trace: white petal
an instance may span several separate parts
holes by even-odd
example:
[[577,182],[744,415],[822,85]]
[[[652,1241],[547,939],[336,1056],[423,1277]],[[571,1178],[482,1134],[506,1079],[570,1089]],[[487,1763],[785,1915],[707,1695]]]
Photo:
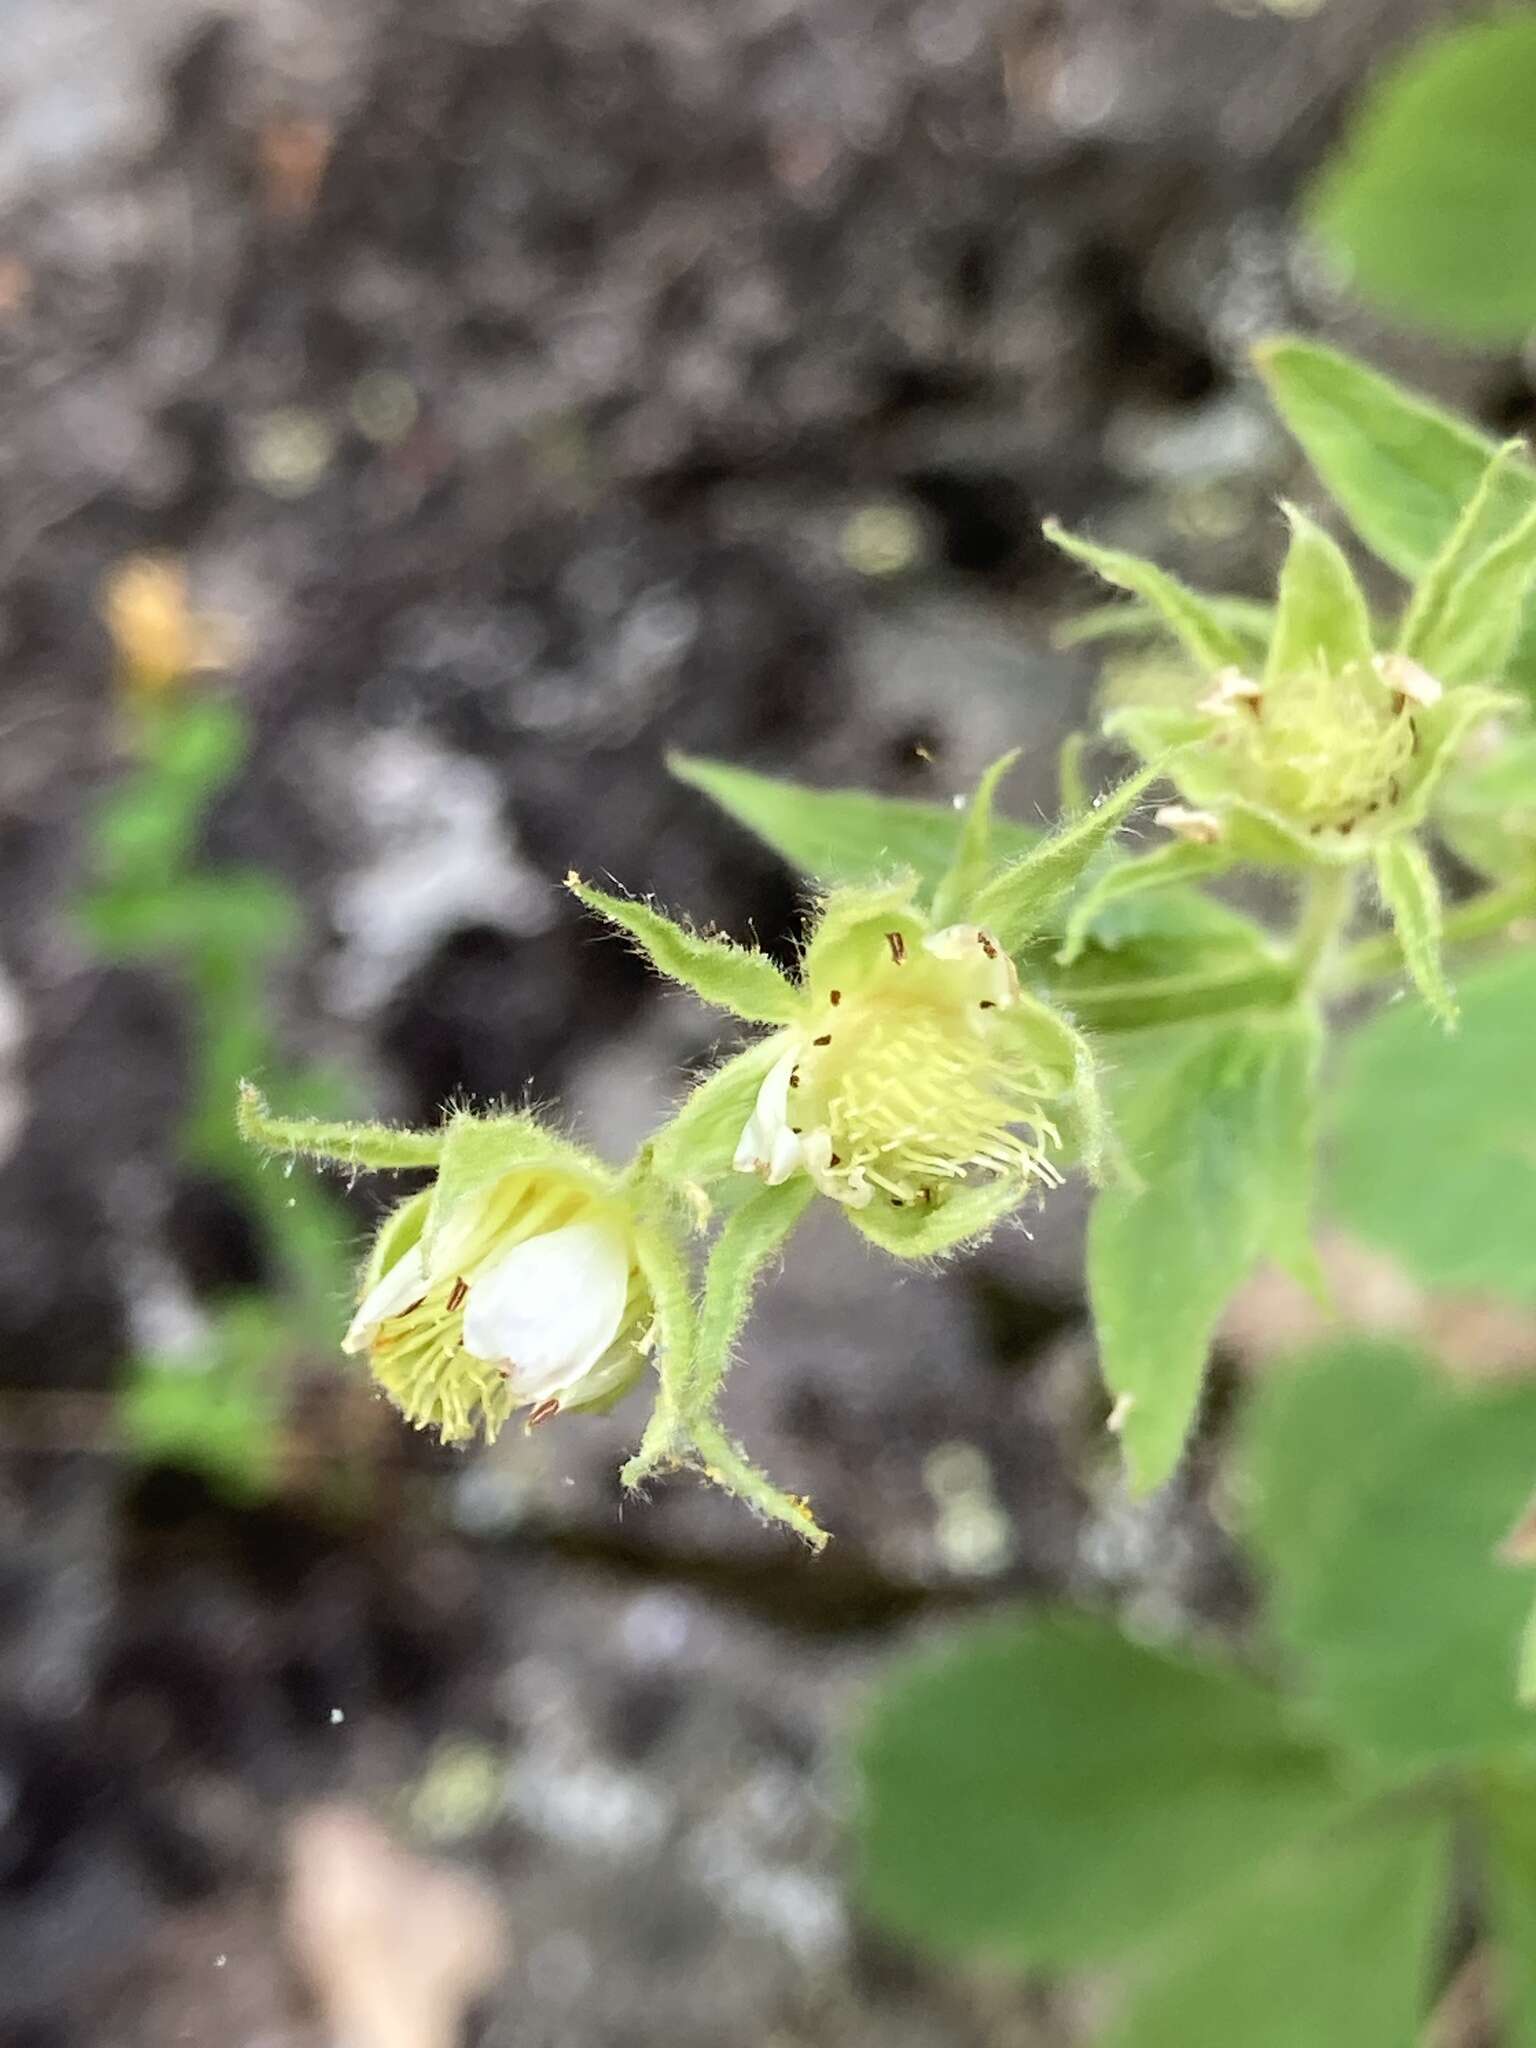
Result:
[[1411,658],[1400,653],[1374,656],[1373,666],[1383,682],[1409,700],[1422,707],[1429,707],[1438,702],[1443,694],[1443,687],[1437,679]]
[[540,1401],[557,1396],[589,1370],[613,1344],[623,1324],[629,1281],[629,1247],[626,1235],[614,1222],[587,1219],[529,1238],[483,1269],[470,1285],[464,1311],[463,1342],[472,1356],[508,1365],[511,1390],[518,1401]]
[[409,1248],[369,1291],[360,1304],[342,1341],[342,1350],[350,1355],[366,1350],[379,1325],[412,1305],[427,1291],[428,1281],[426,1262],[421,1247],[418,1243]]
[[798,1038],[772,1067],[761,1084],[754,1108],[745,1126],[732,1163],[736,1171],[761,1174],[770,1185],[780,1185],[802,1164],[802,1141],[788,1126],[790,1080],[802,1054]]

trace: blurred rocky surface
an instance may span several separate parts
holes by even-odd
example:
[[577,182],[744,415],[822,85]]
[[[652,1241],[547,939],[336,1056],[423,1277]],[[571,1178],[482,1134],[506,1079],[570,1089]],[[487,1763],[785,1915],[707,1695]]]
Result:
[[[187,1074],[182,1004],[167,978],[93,965],[67,916],[84,809],[117,765],[101,578],[127,552],[176,551],[259,722],[256,758],[213,822],[212,854],[268,863],[302,893],[312,939],[274,993],[293,1049],[350,1065],[386,1114],[428,1117],[449,1094],[561,1096],[614,1157],[627,1151],[709,1048],[711,1022],[579,922],[557,882],[573,863],[782,949],[798,915],[793,880],[662,771],[669,745],[834,782],[948,796],[1005,744],[1024,743],[1020,813],[1050,807],[1054,744],[1082,712],[1090,665],[1051,651],[1048,628],[1082,587],[1037,538],[1047,511],[1156,551],[1208,584],[1255,590],[1277,547],[1272,497],[1301,481],[1242,364],[1253,336],[1291,317],[1344,334],[1501,424],[1530,414],[1519,365],[1452,360],[1366,328],[1288,233],[1287,208],[1368,67],[1449,8],[1423,0],[1334,0],[1320,7],[1112,0],[502,0],[12,0],[0,73],[0,872],[0,1444],[0,2041],[23,2048],[319,2041],[322,2024],[280,1955],[280,1817],[345,1794],[413,1844],[478,1868],[505,1903],[511,1960],[467,2037],[490,2044],[1055,2044],[1061,2017],[1032,1994],[919,1966],[862,1929],[846,1890],[844,1741],[862,1688],[893,1641],[984,1599],[1064,1591],[1125,1603],[1152,1629],[1231,1618],[1242,1593],[1201,1497],[1202,1472],[1149,1508],[1118,1497],[1077,1296],[1081,1204],[1066,1195],[967,1263],[892,1279],[840,1227],[804,1236],[765,1296],[727,1400],[733,1428],[839,1532],[819,1564],[686,1480],[621,1511],[613,1475],[633,1414],[455,1459],[364,1427],[366,1499],[347,1503],[325,1431],[282,1504],[234,1513],[174,1474],[124,1475],[111,1460],[107,1399],[155,1257],[206,1293],[240,1252],[220,1194],[185,1179],[169,1136]],[[362,1185],[337,1230],[359,1229],[383,1192]]]

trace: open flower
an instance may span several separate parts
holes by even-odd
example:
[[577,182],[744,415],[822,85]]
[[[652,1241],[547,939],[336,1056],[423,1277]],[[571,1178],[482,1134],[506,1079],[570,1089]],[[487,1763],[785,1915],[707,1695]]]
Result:
[[413,1196],[386,1220],[367,1270],[362,1298],[342,1344],[347,1352],[367,1354],[375,1377],[407,1419],[452,1441],[471,1436],[482,1421],[489,1439],[519,1407],[536,1423],[561,1411],[607,1406],[632,1386],[643,1369],[653,1315],[627,1212],[620,1202],[597,1195],[572,1176],[538,1167],[512,1171],[460,1197],[431,1231],[433,1193]]
[[937,1205],[960,1185],[1006,1179],[1021,1193],[1062,1179],[1050,1156],[1062,1143],[1046,1105],[1071,1087],[1072,1071],[1056,1021],[1023,994],[1012,962],[985,929],[956,923],[933,931],[908,902],[813,941],[807,957],[805,1023],[777,1034],[773,1061],[740,1138],[733,1165],[776,1186],[804,1172],[820,1191],[847,1207]]

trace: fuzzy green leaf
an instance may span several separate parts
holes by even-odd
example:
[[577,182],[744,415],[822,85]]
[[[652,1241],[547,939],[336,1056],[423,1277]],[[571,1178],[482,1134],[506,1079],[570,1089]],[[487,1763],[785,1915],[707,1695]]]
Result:
[[887,1679],[862,1736],[861,1865],[864,1897],[881,1921],[933,1950],[1047,1966],[1120,1960],[1130,1950],[1196,1918],[1256,1867],[1316,1831],[1340,1798],[1325,1757],[1291,1737],[1276,1700],[1239,1675],[1133,1645],[1099,1623],[1064,1618],[983,1623],[940,1652],[927,1652]]
[[[1255,362],[1284,421],[1357,532],[1382,559],[1411,581],[1425,573],[1443,549],[1497,452],[1497,445],[1461,419],[1342,353],[1313,342],[1282,335],[1256,348]],[[1489,512],[1495,531],[1505,531],[1536,504],[1536,469],[1519,460],[1500,473]]]
[[1214,1329],[1230,1295],[1265,1254],[1287,1264],[1304,1264],[1311,1188],[1317,1027],[1310,1015],[1294,1010],[1268,1017],[1258,1014],[1153,1038],[1117,1073],[1112,1098],[1116,1123],[1138,1183],[1109,1185],[1098,1197],[1089,1226],[1088,1277],[1104,1377],[1122,1407],[1120,1431],[1130,1482],[1139,1493],[1161,1485],[1174,1470],[1195,1416]]
[[1430,1009],[1446,1026],[1456,1023],[1456,1002],[1445,979],[1442,957],[1443,912],[1439,888],[1430,859],[1417,839],[1403,838],[1384,841],[1375,851],[1376,878],[1411,979]]
[[1536,325],[1536,245],[1530,226],[1536,211],[1536,133],[1530,114],[1536,95],[1536,15],[1519,9],[1411,43],[1406,55],[1379,74],[1337,160],[1312,197],[1313,226],[1347,266],[1351,285],[1366,299],[1456,340],[1517,343]]
[[1536,1720],[1516,1697],[1516,1657],[1530,1592],[1528,1576],[1498,1559],[1498,1549],[1528,1499],[1536,1425],[1536,1387],[1459,1385],[1410,1351],[1357,1339],[1328,1346],[1298,1365],[1263,1376],[1252,1398],[1244,1438],[1250,1532],[1271,1579],[1269,1610],[1309,1702],[1337,1739],[1401,1773],[1514,1749],[1536,1757]]
[[1043,530],[1047,539],[1097,572],[1105,581],[1135,594],[1158,611],[1170,632],[1200,666],[1212,674],[1230,665],[1241,667],[1248,657],[1249,644],[1204,598],[1149,561],[1126,552],[1096,545],[1068,532],[1056,520],[1047,521]]
[[1459,976],[1460,1024],[1451,1038],[1414,1005],[1386,1006],[1346,1039],[1337,1081],[1329,1097],[1334,1116],[1327,1195],[1331,1214],[1359,1237],[1396,1257],[1425,1286],[1454,1291],[1490,1291],[1536,1303],[1536,955],[1524,950]]
[[[800,874],[827,887],[870,881],[901,869],[913,872],[924,892],[936,888],[954,859],[961,826],[953,805],[886,797],[860,790],[823,790],[754,773],[720,762],[674,754],[668,757],[672,774],[701,792],[770,847]],[[1015,857],[1038,839],[1036,831],[1001,818],[993,824],[993,847],[996,857]]]
[[1147,789],[1163,770],[1155,764],[1130,777],[1013,864],[1000,871],[972,900],[971,915],[975,922],[994,934],[1007,952],[1016,952],[1047,924],[1062,903],[1071,895]]
[[934,893],[932,915],[934,923],[941,927],[961,920],[993,864],[993,805],[998,784],[1018,760],[1020,750],[1013,748],[993,762],[983,773],[962,817],[959,841],[952,861]]
[[1310,1841],[1245,1869],[1200,1912],[1169,1933],[1132,1977],[1121,2016],[1104,2037],[1103,2048],[1305,2048],[1405,2048],[1418,2038],[1439,1958],[1438,1943],[1452,1861],[1449,1818],[1431,1809],[1398,1814],[1363,1812]]
[[750,1021],[783,1024],[795,1017],[801,1000],[790,982],[764,953],[739,946],[727,939],[703,936],[676,924],[641,900],[613,897],[569,874],[565,886],[587,907],[631,935],[659,973],[690,989],[705,1001]]
[[1321,666],[1334,671],[1369,660],[1374,650],[1368,609],[1350,566],[1336,542],[1294,506],[1284,509],[1293,533],[1280,579],[1276,623],[1265,670],[1266,685],[1280,676]]

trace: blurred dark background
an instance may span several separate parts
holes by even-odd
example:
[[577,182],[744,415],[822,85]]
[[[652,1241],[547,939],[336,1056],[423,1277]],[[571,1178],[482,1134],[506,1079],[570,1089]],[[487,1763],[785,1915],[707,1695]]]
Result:
[[[112,1398],[128,1354],[190,1330],[221,1289],[262,1279],[262,1244],[236,1197],[180,1162],[189,1014],[175,975],[95,960],[64,910],[82,881],[82,821],[123,767],[104,578],[146,551],[178,559],[256,734],[250,763],[211,818],[206,857],[266,867],[303,900],[308,936],[269,988],[283,1047],[348,1073],[376,1114],[428,1120],[449,1096],[556,1099],[614,1159],[625,1155],[712,1047],[712,1021],[579,920],[557,882],[572,864],[777,947],[796,929],[794,879],[663,770],[668,746],[818,781],[948,798],[1006,744],[1027,749],[1011,800],[1023,816],[1051,806],[1055,743],[1084,716],[1094,664],[1051,649],[1050,628],[1089,593],[1037,534],[1051,512],[1163,557],[1210,587],[1256,592],[1277,551],[1274,496],[1305,486],[1244,365],[1248,344],[1279,324],[1331,333],[1504,426],[1531,410],[1520,363],[1451,358],[1369,325],[1293,235],[1291,209],[1374,65],[1450,9],[1400,0],[1046,0],[132,0],[8,0],[0,62],[0,2033],[5,2048],[320,2048],[557,2048],[1070,2043],[1074,2013],[1014,1985],[929,1968],[868,1932],[845,1888],[843,1735],[886,1648],[977,1602],[1042,1591],[1111,1599],[1150,1619],[1234,1612],[1242,1592],[1205,1500],[1210,1449],[1173,1494],[1134,1510],[1117,1494],[1079,1301],[1079,1207],[1072,1193],[953,1273],[892,1276],[838,1226],[808,1232],[765,1297],[728,1403],[731,1423],[837,1535],[820,1562],[687,1481],[622,1508],[613,1474],[641,1409],[455,1458],[412,1440],[328,1352],[294,1360],[281,1473],[264,1498],[232,1506],[205,1475],[124,1453]],[[386,1191],[360,1183],[336,1214],[358,1244]]]

